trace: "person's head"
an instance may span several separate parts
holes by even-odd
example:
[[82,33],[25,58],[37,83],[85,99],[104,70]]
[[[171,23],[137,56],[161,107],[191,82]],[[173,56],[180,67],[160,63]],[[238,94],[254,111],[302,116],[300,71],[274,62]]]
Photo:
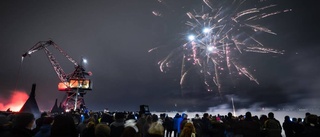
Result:
[[252,117],[252,116],[251,112],[246,112],[245,117],[247,119],[251,119]]
[[299,123],[302,122],[302,118],[298,118],[298,120],[297,120]]
[[181,132],[181,133],[180,137],[190,137],[192,133],[195,133],[196,131],[194,126],[191,122],[187,122],[184,126]]
[[305,115],[307,117],[312,114],[310,112],[306,112]]
[[35,120],[34,115],[31,113],[17,113],[15,116],[14,120],[13,118],[13,126],[16,128],[26,128],[31,130],[32,126],[33,127]]
[[98,124],[97,126],[96,124],[95,131],[95,137],[110,137],[110,134],[111,130],[109,126],[105,124]]
[[297,122],[298,121],[297,118],[293,117],[292,120],[292,122]]
[[204,113],[203,116],[203,118],[208,118],[209,116],[209,114],[208,113]]
[[125,127],[123,132],[122,133],[121,137],[139,137],[139,133],[137,132],[136,131],[133,127],[129,126],[127,127]]
[[264,114],[260,116],[259,120],[262,122],[266,121],[268,117],[266,117],[268,116]]
[[307,123],[310,124],[317,124],[318,120],[318,119],[317,115],[310,114],[307,118]]
[[269,112],[268,114],[268,118],[273,119],[274,117],[274,113],[273,112]]
[[152,122],[157,122],[159,118],[156,114],[153,114],[152,117]]
[[77,132],[74,121],[72,118],[72,117],[64,115],[58,115],[54,117],[54,121],[51,128],[51,136],[55,137],[64,136],[76,137],[77,136]]
[[184,113],[183,112],[182,117],[183,119],[187,119],[188,117],[188,115]]
[[182,116],[178,113],[176,113],[175,118],[180,118]]
[[124,113],[115,113],[115,120],[120,121],[124,121],[125,120],[125,116]]
[[91,121],[90,121],[86,124],[86,128],[95,128],[95,122]]
[[289,116],[285,116],[284,119],[285,122],[289,122],[290,121],[290,117]]
[[41,117],[45,117],[48,116],[47,112],[43,112],[42,114],[41,112]]
[[164,113],[160,114],[160,119],[165,119],[166,115],[167,114]]
[[244,120],[244,116],[243,115],[239,115],[238,118],[240,120]]

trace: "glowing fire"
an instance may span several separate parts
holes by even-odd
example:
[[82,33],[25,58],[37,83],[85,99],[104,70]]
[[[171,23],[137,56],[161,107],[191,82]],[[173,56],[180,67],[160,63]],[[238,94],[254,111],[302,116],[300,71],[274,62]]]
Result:
[[[3,101],[3,99],[1,99],[0,106],[0,110],[5,111],[6,111],[9,107],[11,111],[20,111],[21,108],[24,104],[28,98],[29,96],[25,92],[21,91],[13,91],[12,95],[11,96],[7,101]],[[5,102],[7,103],[4,103]]]

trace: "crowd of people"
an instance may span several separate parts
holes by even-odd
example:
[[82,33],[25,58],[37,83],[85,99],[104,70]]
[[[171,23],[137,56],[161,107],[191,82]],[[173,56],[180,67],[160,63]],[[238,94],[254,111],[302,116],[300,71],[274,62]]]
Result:
[[159,115],[147,113],[121,112],[90,112],[72,111],[67,113],[59,114],[42,113],[40,118],[36,119],[32,113],[13,113],[0,115],[0,137],[281,137],[283,133],[287,137],[320,137],[320,132],[319,117],[314,114],[306,113],[305,118],[291,118],[285,115],[283,123],[274,118],[274,112],[263,115],[259,117],[251,114],[251,112],[247,112],[243,115],[237,116],[233,116],[231,112],[226,115],[210,115],[209,113],[197,114],[193,118],[184,113],[177,113],[173,118],[164,113]]

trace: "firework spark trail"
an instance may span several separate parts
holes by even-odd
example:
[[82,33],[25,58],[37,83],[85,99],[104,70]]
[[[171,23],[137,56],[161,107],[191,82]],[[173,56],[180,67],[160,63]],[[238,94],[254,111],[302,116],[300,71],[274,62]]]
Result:
[[156,47],[151,49],[147,52],[151,52],[158,49],[160,47]]
[[273,32],[269,29],[264,27],[262,27],[258,25],[254,25],[244,24],[249,27],[250,27],[256,31],[258,30],[261,31],[275,35],[277,34]]
[[248,69],[239,65],[234,62],[233,63],[234,65],[239,72],[239,74],[243,74],[249,78],[251,80],[257,83],[258,85],[259,83],[256,78],[254,78],[252,74],[247,70]]
[[274,49],[269,48],[255,47],[248,47],[248,49],[243,49],[248,52],[263,53],[273,53],[280,54],[284,54],[284,52],[283,51],[279,51]]
[[[189,32],[194,34],[189,36],[189,41],[182,46],[183,57],[182,58],[181,75],[180,84],[182,89],[191,68],[198,68],[193,70],[198,70],[203,76],[204,83],[208,88],[208,89],[215,85],[220,93],[222,86],[222,78],[227,74],[231,76],[235,74],[243,75],[255,83],[259,84],[258,80],[250,73],[248,69],[239,63],[240,57],[243,52],[265,53],[282,54],[284,52],[270,48],[265,48],[263,43],[262,43],[253,36],[261,32],[276,35],[272,30],[257,23],[257,21],[278,14],[291,11],[290,9],[276,11],[272,11],[277,5],[274,4],[259,6],[254,5],[253,7],[247,8],[251,3],[246,0],[202,0],[203,4],[201,9],[199,12],[195,9],[191,9],[185,13],[189,19],[185,21],[185,25],[190,28]],[[169,67],[172,59],[176,54],[176,50],[170,53],[167,57],[159,62],[161,72],[163,72],[165,67]],[[164,5],[165,0],[157,0]],[[152,13],[156,16],[164,14],[158,13]],[[262,3],[266,1],[259,1]],[[226,69],[228,73],[224,72]],[[149,51],[155,50],[154,48]]]
[[214,65],[215,71],[215,76],[214,81],[216,85],[218,88],[219,93],[221,92],[220,88],[221,89],[220,79],[219,81],[220,77],[219,79],[219,74],[217,73],[218,71],[218,66],[216,65]]
[[211,4],[209,0],[203,0],[203,1],[206,5],[212,9],[213,9],[211,6]]
[[152,13],[156,16],[162,16],[162,14],[158,11],[152,11]]

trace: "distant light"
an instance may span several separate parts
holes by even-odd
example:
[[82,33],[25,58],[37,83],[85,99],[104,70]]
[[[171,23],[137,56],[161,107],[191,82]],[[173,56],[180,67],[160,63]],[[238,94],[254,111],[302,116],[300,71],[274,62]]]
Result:
[[88,62],[87,59],[83,59],[83,63],[87,64],[86,63]]
[[204,28],[203,31],[203,33],[208,33],[212,30],[209,28]]
[[190,35],[189,34],[188,39],[191,41],[195,40],[195,36],[194,35]]

